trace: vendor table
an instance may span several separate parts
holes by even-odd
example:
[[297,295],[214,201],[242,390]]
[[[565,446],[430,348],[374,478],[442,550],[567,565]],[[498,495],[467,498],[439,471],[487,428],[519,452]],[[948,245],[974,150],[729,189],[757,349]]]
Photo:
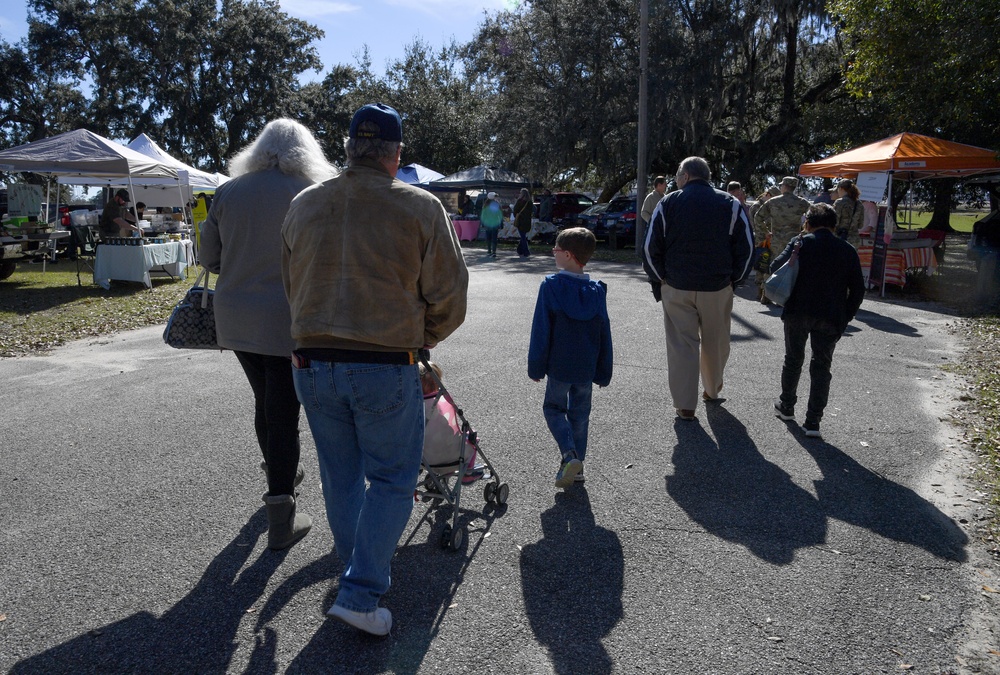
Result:
[[457,233],[459,240],[472,241],[477,239],[480,224],[480,220],[452,220],[453,224]]
[[111,279],[140,282],[151,288],[150,272],[162,272],[174,278],[181,277],[193,256],[191,241],[175,241],[161,244],[147,244],[132,246],[103,244],[98,246],[94,268],[94,282],[108,290]]
[[[885,283],[904,287],[906,282],[906,271],[911,270],[919,270],[929,275],[935,274],[937,269],[937,262],[932,248],[936,242],[930,239],[917,239],[898,242],[891,242],[886,252],[885,275]],[[867,283],[870,271],[873,247],[870,243],[866,245],[871,240],[863,240],[863,245],[857,249],[861,263],[863,274]]]

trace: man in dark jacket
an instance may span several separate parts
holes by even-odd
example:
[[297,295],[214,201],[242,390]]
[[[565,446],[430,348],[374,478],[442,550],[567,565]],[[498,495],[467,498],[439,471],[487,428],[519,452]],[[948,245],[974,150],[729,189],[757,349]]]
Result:
[[806,341],[810,340],[812,352],[809,370],[811,383],[804,428],[806,436],[821,438],[819,425],[828,400],[831,378],[831,364],[835,346],[860,307],[864,294],[864,282],[858,254],[852,245],[837,237],[834,231],[837,219],[834,209],[826,204],[813,204],[806,213],[805,235],[793,239],[771,265],[772,272],[778,270],[792,255],[796,245],[801,240],[798,252],[798,278],[782,313],[785,339],[785,354],[781,377],[781,395],[774,405],[777,416],[783,420],[794,420],[794,407],[797,400],[796,391],[802,368]]
[[746,212],[739,201],[710,185],[710,168],[702,157],[689,157],[681,162],[676,178],[679,190],[667,195],[654,209],[643,247],[644,265],[657,298],[662,299],[666,337],[669,387],[678,418],[693,421],[697,404],[699,371],[704,388],[702,396],[705,401],[718,401],[730,349],[730,330],[734,288],[748,276],[753,248],[753,235]]

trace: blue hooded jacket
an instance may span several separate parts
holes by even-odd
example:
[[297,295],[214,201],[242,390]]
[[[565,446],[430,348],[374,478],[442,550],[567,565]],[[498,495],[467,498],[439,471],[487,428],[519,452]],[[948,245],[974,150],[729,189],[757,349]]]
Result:
[[532,326],[528,358],[528,376],[538,381],[546,376],[559,381],[572,384],[594,383],[600,386],[607,386],[612,378],[613,352],[610,325],[607,309],[607,288],[604,283],[568,273],[546,275],[539,290]]

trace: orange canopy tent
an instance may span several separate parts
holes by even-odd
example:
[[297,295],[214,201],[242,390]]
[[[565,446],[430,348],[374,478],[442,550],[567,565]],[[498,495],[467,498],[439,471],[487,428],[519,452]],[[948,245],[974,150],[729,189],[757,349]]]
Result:
[[801,175],[832,178],[852,175],[862,172],[893,172],[896,179],[915,180],[927,178],[959,177],[1000,172],[1000,154],[996,151],[934,138],[908,132],[904,132],[858,148],[814,162],[802,164],[797,172]]

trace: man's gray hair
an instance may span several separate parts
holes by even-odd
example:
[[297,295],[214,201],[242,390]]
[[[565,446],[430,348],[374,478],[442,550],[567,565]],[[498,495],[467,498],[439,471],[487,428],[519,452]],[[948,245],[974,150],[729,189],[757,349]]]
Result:
[[695,156],[691,156],[683,160],[678,167],[678,173],[686,173],[690,178],[699,179],[710,181],[711,177],[711,172],[707,161],[703,158]]
[[322,182],[336,175],[337,171],[327,160],[319,143],[305,126],[291,119],[281,118],[268,123],[255,140],[230,160],[230,176],[235,177],[249,173],[270,169],[277,169],[283,174],[303,177],[316,182]]
[[[393,141],[387,141],[376,138],[346,138],[344,143],[345,153],[348,161],[365,159],[378,162],[384,159],[394,159],[399,148],[403,144]],[[381,130],[376,122],[362,122],[359,126],[358,131],[377,132]]]

